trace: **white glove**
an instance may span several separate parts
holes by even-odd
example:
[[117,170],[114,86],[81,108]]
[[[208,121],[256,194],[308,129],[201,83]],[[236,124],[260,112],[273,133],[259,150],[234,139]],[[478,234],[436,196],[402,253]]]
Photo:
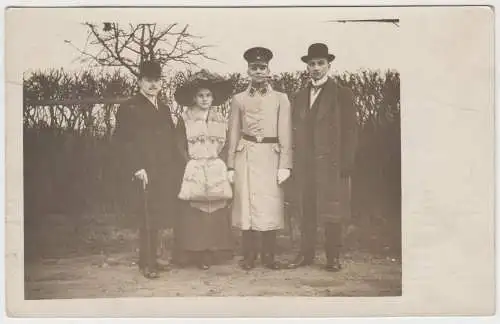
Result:
[[277,176],[278,184],[282,184],[285,181],[290,177],[290,170],[288,169],[279,169],[278,172]]
[[140,171],[135,172],[134,177],[139,180],[142,181],[143,189],[145,189],[148,183],[148,178],[147,173],[144,169],[138,170]]
[[227,173],[228,180],[232,185],[234,182],[234,170],[229,170]]

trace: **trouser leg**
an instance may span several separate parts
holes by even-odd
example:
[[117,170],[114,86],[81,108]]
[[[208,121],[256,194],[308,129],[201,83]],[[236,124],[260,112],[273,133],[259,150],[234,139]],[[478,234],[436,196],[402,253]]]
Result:
[[202,251],[198,251],[194,252],[196,260],[196,263],[199,268],[203,270],[205,270],[209,269],[210,265],[210,251],[208,250],[204,250]]
[[140,230],[140,260],[139,265],[141,269],[147,268],[150,270],[155,270],[157,266],[156,254],[157,244],[158,230],[147,229],[144,225]]
[[303,200],[303,210],[301,224],[301,251],[304,257],[308,259],[314,259],[315,254],[315,250],[317,235],[317,219],[316,196],[316,192],[314,184],[310,183],[312,184],[307,185],[304,191]]
[[342,245],[342,224],[339,222],[334,222],[330,223],[325,223],[325,252],[327,260],[327,270],[332,271],[336,271],[340,270],[340,252]]

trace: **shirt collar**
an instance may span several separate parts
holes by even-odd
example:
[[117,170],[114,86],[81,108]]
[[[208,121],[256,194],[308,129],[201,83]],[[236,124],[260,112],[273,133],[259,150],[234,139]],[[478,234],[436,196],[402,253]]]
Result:
[[319,80],[316,81],[316,80],[311,79],[311,85],[314,87],[319,87],[325,84],[328,80],[328,75],[325,75],[324,77]]
[[139,93],[151,103],[156,108],[158,108],[158,96],[154,97],[154,99],[148,96],[144,93],[142,92],[144,91],[140,90]]

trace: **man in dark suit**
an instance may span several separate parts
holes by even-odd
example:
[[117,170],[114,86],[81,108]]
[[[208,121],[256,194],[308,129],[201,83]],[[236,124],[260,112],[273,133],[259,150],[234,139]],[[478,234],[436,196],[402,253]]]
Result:
[[159,228],[172,225],[172,219],[175,215],[177,205],[176,198],[182,174],[180,152],[177,145],[175,129],[171,114],[170,108],[158,99],[158,94],[161,89],[161,67],[158,62],[148,61],[141,64],[138,80],[139,92],[120,106],[116,116],[116,126],[114,138],[119,149],[122,178],[124,180],[123,193],[128,204],[128,211],[140,217],[140,246],[139,267],[144,276],[148,278],[157,278],[160,268],[157,262],[156,256]]
[[288,267],[293,268],[309,265],[314,262],[318,220],[325,229],[325,252],[327,261],[326,270],[335,272],[341,270],[340,253],[342,242],[342,223],[350,215],[350,178],[353,168],[356,143],[356,130],[357,120],[352,91],[337,84],[328,74],[331,64],[335,57],[324,43],[316,43],[309,47],[308,54],[301,58],[306,65],[311,78],[310,84],[291,99],[294,149],[294,170],[292,176],[298,209],[301,216],[301,250],[299,255]]

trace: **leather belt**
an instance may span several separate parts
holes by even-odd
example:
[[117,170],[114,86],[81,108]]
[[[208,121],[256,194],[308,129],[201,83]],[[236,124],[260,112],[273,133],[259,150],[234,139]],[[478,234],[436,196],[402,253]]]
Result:
[[243,134],[243,139],[258,143],[278,143],[279,141],[278,137],[270,137],[254,136],[246,134]]

